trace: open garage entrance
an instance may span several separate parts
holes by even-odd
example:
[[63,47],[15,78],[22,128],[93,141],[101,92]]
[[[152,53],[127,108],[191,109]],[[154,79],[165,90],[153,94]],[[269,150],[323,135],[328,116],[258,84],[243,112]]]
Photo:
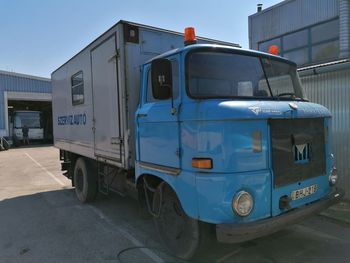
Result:
[[27,127],[29,131],[28,137],[30,144],[52,143],[53,138],[52,117],[52,105],[51,98],[46,100],[42,98],[38,100],[24,100],[16,98],[9,96],[7,99],[7,106],[8,128],[9,136],[14,146],[20,146],[23,141],[23,126]]

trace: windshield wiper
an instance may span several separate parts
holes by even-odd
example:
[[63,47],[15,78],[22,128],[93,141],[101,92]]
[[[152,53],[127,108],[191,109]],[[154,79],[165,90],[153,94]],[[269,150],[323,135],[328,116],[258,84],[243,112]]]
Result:
[[295,93],[289,92],[285,92],[287,93],[283,93],[277,94],[278,99],[280,97],[286,96],[289,96],[293,98],[297,97],[296,96]]
[[269,79],[268,79],[266,71],[261,57],[259,59],[261,67],[262,67],[263,72],[268,88],[270,92],[270,94],[273,98],[274,97],[272,91],[269,81]]
[[291,92],[287,92],[285,93],[281,93],[276,95],[277,99],[278,98],[285,96],[289,96],[292,98],[290,99],[297,100],[308,101],[300,97],[297,97],[295,93]]

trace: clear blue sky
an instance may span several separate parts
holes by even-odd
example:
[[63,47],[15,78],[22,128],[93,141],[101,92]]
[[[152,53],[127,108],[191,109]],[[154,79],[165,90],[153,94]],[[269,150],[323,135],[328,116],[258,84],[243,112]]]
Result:
[[262,2],[264,9],[279,2],[278,0],[249,0],[243,1],[225,0],[170,0],[89,0],[0,0],[0,70],[4,70],[46,77],[50,77],[51,72],[62,64],[110,27],[121,19],[181,32],[187,26],[195,26],[197,35],[240,44],[243,48],[248,48],[248,16],[256,12],[256,4]]

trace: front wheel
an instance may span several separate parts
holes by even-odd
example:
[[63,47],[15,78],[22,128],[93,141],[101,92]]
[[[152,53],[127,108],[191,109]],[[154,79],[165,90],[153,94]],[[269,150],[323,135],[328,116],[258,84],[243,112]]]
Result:
[[174,191],[167,185],[160,184],[155,193],[153,199],[153,211],[157,214],[154,218],[156,229],[161,240],[171,254],[186,260],[192,258],[201,252],[204,246],[204,240],[208,240],[209,237],[198,220],[188,217],[182,208],[181,204]]
[[74,179],[73,177],[75,187],[75,191],[76,195],[80,201],[84,203],[93,201],[95,199],[97,191],[97,184],[96,173],[95,175],[94,170],[91,166],[86,160],[82,158],[78,158],[76,161],[74,169]]

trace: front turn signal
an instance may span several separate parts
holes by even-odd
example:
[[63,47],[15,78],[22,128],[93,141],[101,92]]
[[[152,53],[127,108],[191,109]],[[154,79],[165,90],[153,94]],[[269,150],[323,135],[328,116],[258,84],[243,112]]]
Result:
[[204,169],[212,169],[213,167],[213,163],[212,159],[208,158],[193,158],[192,161],[192,166],[193,168]]

